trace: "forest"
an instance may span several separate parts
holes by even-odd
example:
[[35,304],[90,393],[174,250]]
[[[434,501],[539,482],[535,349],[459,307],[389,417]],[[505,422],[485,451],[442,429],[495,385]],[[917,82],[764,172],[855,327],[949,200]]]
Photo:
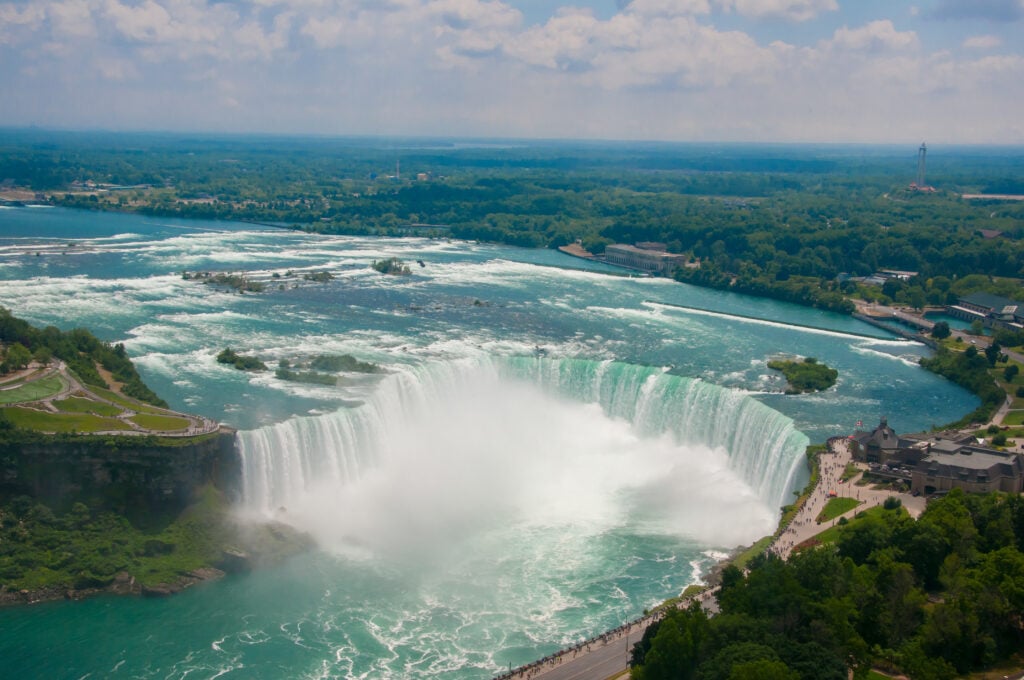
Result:
[[38,329],[27,322],[12,315],[9,310],[0,306],[0,345],[6,346],[8,358],[12,349],[18,354],[24,353],[26,359],[33,358],[45,364],[54,356],[66,363],[84,383],[103,388],[110,388],[95,366],[100,365],[119,381],[123,383],[121,390],[124,394],[144,402],[163,407],[168,405],[144,383],[122,344],[111,345],[100,341],[89,330],[78,328],[65,332],[53,326]]
[[[849,312],[848,295],[911,304],[942,304],[958,280],[970,276],[1019,278],[1024,270],[1024,201],[968,200],[963,193],[1024,193],[1024,149],[932,146],[928,178],[934,193],[908,189],[916,171],[916,148],[825,145],[737,145],[495,141],[478,144],[439,140],[100,134],[11,131],[0,135],[0,186],[32,188],[57,204],[88,209],[136,211],[155,215],[242,220],[329,234],[414,235],[492,241],[527,247],[557,247],[575,242],[598,255],[609,243],[661,242],[670,252],[685,253],[701,261],[699,268],[677,270],[678,280]],[[883,291],[850,280],[883,269],[917,272],[919,276]]]
[[895,501],[862,514],[839,529],[837,542],[798,551],[786,561],[764,556],[752,560],[747,575],[731,565],[724,570],[718,599],[720,613],[710,618],[698,607],[669,611],[661,621],[652,625],[632,651],[633,678],[640,680],[801,680],[845,680],[851,667],[855,678],[865,678],[872,666],[905,673],[916,680],[942,680],[1000,664],[1020,652],[1024,637],[1024,501],[1016,494],[967,495],[956,489],[940,500],[933,500],[916,522]]

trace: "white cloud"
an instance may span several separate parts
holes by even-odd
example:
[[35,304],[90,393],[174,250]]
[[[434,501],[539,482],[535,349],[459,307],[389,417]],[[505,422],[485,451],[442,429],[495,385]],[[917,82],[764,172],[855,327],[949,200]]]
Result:
[[139,72],[136,66],[128,60],[115,58],[99,57],[93,60],[94,67],[101,76],[107,80],[120,81],[131,79],[135,79],[139,77]]
[[46,14],[45,9],[38,5],[32,4],[25,6],[18,6],[22,3],[1,3],[0,8],[0,44],[14,43],[19,35],[37,30],[44,21]]
[[424,5],[427,14],[440,20],[444,24],[456,29],[463,29],[472,27],[501,28],[510,29],[518,27],[522,19],[521,12],[497,0],[432,0]]
[[128,5],[116,0],[107,0],[104,11],[118,31],[127,38],[142,43],[180,43],[213,44],[225,33],[226,25],[237,17],[227,6],[209,6],[202,0],[166,0],[164,6],[154,0],[146,0],[140,4]]
[[858,28],[852,29],[845,26],[836,30],[831,40],[823,44],[830,48],[857,51],[872,51],[913,49],[919,47],[919,41],[915,32],[911,31],[901,32],[896,30],[891,20],[876,20]]
[[[966,141],[1005,138],[1024,143],[1024,127],[1014,115],[1024,97],[1024,55],[1000,27],[958,41],[966,49],[923,50],[936,42],[928,30],[939,22],[913,22],[920,33],[898,30],[891,18],[840,27],[847,15],[825,16],[839,4],[833,0],[623,0],[611,16],[565,5],[540,23],[527,23],[513,0],[47,0],[0,2],[0,90],[14,94],[0,99],[0,119],[11,124],[102,125],[149,127],[382,134],[395,133],[727,139],[868,141],[898,136],[948,138],[952,128]],[[753,37],[780,25],[759,22],[756,33],[721,28],[719,21],[740,28],[768,18],[807,22],[796,32],[803,44]],[[888,15],[906,18],[907,6]]]
[[85,0],[67,0],[63,2],[55,3],[49,7],[48,12],[51,20],[54,24],[55,32],[70,36],[89,37],[96,35],[96,27],[92,17],[93,4]]
[[734,11],[738,14],[757,18],[770,17],[778,17],[796,21],[806,21],[814,18],[823,12],[839,10],[837,0],[715,0],[716,4],[728,11]]
[[964,40],[963,47],[969,49],[987,50],[998,47],[1002,44],[1002,40],[998,37],[993,35],[977,35],[971,36]]
[[347,21],[337,16],[328,16],[323,18],[309,17],[301,30],[302,33],[312,38],[316,47],[323,49],[334,47],[342,44],[346,33]]
[[680,16],[705,15],[710,13],[711,8],[708,0],[633,0],[625,7],[626,11],[639,15],[650,16]]
[[776,65],[776,47],[762,48],[747,34],[735,31],[723,32],[699,22],[692,16],[647,15],[630,11],[626,11],[602,22],[587,10],[565,9],[542,26],[532,27],[510,41],[505,53],[526,63],[577,75],[586,82],[608,89],[616,89],[657,85],[692,87],[722,86],[737,80],[760,77],[773,71]]
[[272,29],[268,32],[256,21],[248,21],[235,30],[232,37],[242,51],[241,57],[253,57],[268,58],[273,54],[287,48],[293,16],[290,12],[284,12],[273,18]]

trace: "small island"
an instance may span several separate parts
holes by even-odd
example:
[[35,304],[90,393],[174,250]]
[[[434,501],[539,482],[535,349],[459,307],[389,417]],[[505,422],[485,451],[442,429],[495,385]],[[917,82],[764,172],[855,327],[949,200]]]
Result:
[[206,271],[191,273],[187,271],[182,271],[182,280],[190,280],[199,281],[205,284],[223,287],[235,290],[240,293],[249,292],[257,293],[265,291],[265,285],[259,282],[253,281],[240,274],[219,272],[215,273]]
[[782,372],[788,383],[786,394],[798,394],[822,391],[835,385],[838,375],[838,371],[818,362],[815,357],[807,357],[802,360],[787,360],[777,359],[768,361],[768,368]]
[[374,364],[361,361],[350,355],[319,355],[306,362],[293,362],[286,359],[281,359],[275,374],[278,379],[296,382],[327,385],[337,385],[339,379],[336,373],[340,372],[374,374],[384,372],[381,368]]
[[250,356],[239,355],[230,348],[226,348],[217,355],[217,362],[234,366],[236,369],[244,371],[266,371],[268,366],[256,357]]
[[402,260],[396,257],[393,257],[382,260],[376,260],[371,263],[371,268],[383,274],[394,275],[411,275],[411,271],[409,267],[404,264]]

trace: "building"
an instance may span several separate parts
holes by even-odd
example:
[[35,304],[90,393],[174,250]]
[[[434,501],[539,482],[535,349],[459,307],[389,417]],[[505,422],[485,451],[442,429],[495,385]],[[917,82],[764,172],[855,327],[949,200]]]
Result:
[[1024,491],[1024,459],[1018,454],[984,447],[969,433],[949,432],[916,434],[899,437],[883,417],[877,427],[869,432],[858,432],[851,436],[850,442],[855,460],[879,466],[883,470],[899,470],[904,479],[909,477],[911,491],[929,495],[959,488],[967,492],[985,493],[995,491],[1018,493]]
[[[624,244],[612,244],[605,247],[604,260],[609,263],[658,274],[667,274],[686,264],[688,258],[684,255],[672,254],[662,249],[643,248]],[[661,245],[659,244],[645,244],[649,245]]]
[[995,491],[1018,493],[1022,491],[1023,468],[1020,455],[976,446],[943,447],[944,442],[936,442],[925,457],[915,466],[912,475],[911,490],[927,494],[960,488],[967,492],[985,493]]
[[972,322],[976,320],[981,321],[985,327],[1018,330],[1024,329],[1024,305],[1008,298],[988,293],[979,292],[961,297],[956,305],[947,305],[947,313],[957,318]]
[[870,432],[857,432],[850,441],[854,459],[863,462],[889,465],[897,460],[899,451],[908,447],[913,443],[909,440],[901,440],[892,428],[887,424],[887,418],[882,417],[878,426]]
[[894,279],[905,282],[913,278],[918,276],[918,272],[914,271],[890,270],[882,270],[875,275],[880,276],[886,279]]

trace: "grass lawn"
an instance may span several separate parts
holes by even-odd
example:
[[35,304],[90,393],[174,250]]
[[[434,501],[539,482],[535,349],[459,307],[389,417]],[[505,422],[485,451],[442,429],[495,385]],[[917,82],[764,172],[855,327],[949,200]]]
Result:
[[191,422],[187,419],[178,417],[141,413],[129,419],[144,428],[155,431],[173,431],[186,429]]
[[856,499],[839,497],[829,499],[822,511],[815,520],[819,522],[823,522],[831,520],[858,506],[861,502]]
[[100,417],[87,414],[67,413],[48,413],[20,407],[9,407],[2,410],[12,424],[16,427],[35,431],[67,433],[72,432],[93,432],[123,430],[130,430],[129,426],[114,418]]
[[770,535],[762,538],[755,543],[749,548],[737,556],[731,563],[739,569],[744,569],[750,560],[754,557],[763,553],[767,548],[771,542],[773,537]]
[[1024,410],[1009,411],[1004,419],[1003,424],[1007,426],[1019,426],[1024,425]]
[[116,406],[102,402],[96,401],[82,397],[70,397],[65,399],[52,402],[54,406],[64,413],[92,413],[103,416],[115,416],[120,414],[123,410]]
[[[838,538],[843,526],[838,524],[816,535],[816,539],[821,543],[834,543]],[[886,512],[891,512],[880,505],[863,511],[863,514],[868,516],[873,515],[880,515]],[[899,511],[905,513],[908,511],[901,507]]]
[[848,463],[845,468],[842,476],[841,477],[841,481],[845,482],[851,479],[855,476],[861,471],[859,467],[852,463]]
[[143,413],[158,415],[165,412],[158,408],[119,394],[109,390],[90,385],[89,384],[88,389],[104,399],[120,405],[128,409]]
[[23,384],[13,389],[0,391],[0,404],[7,404],[34,401],[59,393],[67,385],[61,377],[55,375],[48,378]]

